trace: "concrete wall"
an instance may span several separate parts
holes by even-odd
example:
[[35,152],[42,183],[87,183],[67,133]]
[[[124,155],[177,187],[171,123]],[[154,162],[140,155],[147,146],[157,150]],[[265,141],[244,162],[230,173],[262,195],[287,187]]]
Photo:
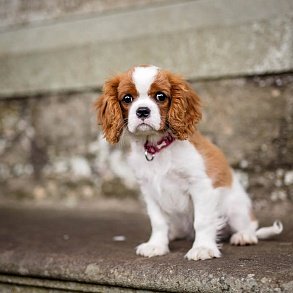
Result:
[[95,123],[95,116],[92,106],[106,77],[134,64],[151,63],[173,70],[184,75],[189,80],[202,98],[204,107],[204,117],[200,129],[223,149],[232,165],[236,168],[246,186],[260,205],[264,202],[292,199],[293,167],[293,94],[293,2],[289,0],[257,0],[252,4],[245,0],[197,1],[165,1],[161,0],[121,1],[57,1],[47,2],[14,0],[1,2],[0,47],[0,189],[1,198],[30,198],[41,200],[64,201],[69,204],[75,204],[79,198],[90,199],[104,196],[133,197],[137,195],[137,186],[125,161],[127,146],[109,147],[99,136]]
[[200,1],[184,1],[164,2],[164,5],[153,5],[138,9],[131,9],[75,19],[69,19],[8,29],[1,33],[0,56],[0,97],[28,95],[39,93],[82,90],[101,86],[106,76],[128,68],[134,64],[156,64],[179,72],[191,79],[271,73],[289,71],[293,66],[293,2],[289,0],[256,0],[252,5],[244,0],[229,0],[213,1],[204,0]]

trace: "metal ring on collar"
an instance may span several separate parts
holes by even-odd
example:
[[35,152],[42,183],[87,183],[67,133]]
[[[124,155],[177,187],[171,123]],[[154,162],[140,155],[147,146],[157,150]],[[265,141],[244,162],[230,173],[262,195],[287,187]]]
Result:
[[156,154],[151,154],[147,152],[147,149],[145,152],[145,157],[147,161],[152,161],[154,159],[155,155]]

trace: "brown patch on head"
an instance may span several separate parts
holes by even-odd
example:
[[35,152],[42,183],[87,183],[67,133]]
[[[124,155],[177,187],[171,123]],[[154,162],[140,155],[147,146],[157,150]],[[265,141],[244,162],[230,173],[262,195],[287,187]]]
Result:
[[202,115],[201,110],[200,99],[192,88],[189,83],[188,83],[179,76],[165,70],[165,74],[167,77],[171,86],[170,91],[171,98],[171,102],[170,109],[168,115],[168,120],[169,126],[173,133],[178,139],[183,140],[187,139],[195,130],[195,126],[200,120]]
[[122,102],[123,97],[127,95],[131,95],[135,100],[138,96],[138,93],[134,83],[132,79],[132,74],[133,70],[129,70],[129,71],[122,75],[122,77],[118,87],[118,98],[122,111],[123,120],[127,122],[128,116],[128,114],[131,104],[127,104]]
[[232,173],[229,165],[224,155],[221,150],[204,137],[196,130],[189,140],[195,147],[202,156],[204,160],[206,168],[206,172],[211,179],[214,187],[227,187],[231,186],[232,182]]
[[128,115],[128,108],[129,106],[122,102],[123,97],[127,94],[131,94],[134,98],[137,97],[137,92],[131,78],[132,70],[130,70],[125,73],[120,74],[106,81],[104,85],[102,94],[95,103],[95,107],[97,112],[97,120],[99,124],[101,124],[104,135],[108,142],[113,144],[118,142],[122,132],[124,126],[124,122]]
[[[171,85],[169,81],[165,72],[160,70],[159,70],[157,75],[153,83],[152,83],[148,92],[148,95],[155,100],[160,110],[161,120],[160,130],[166,130],[168,126],[168,113],[170,108],[171,100]],[[157,93],[161,93],[165,94],[167,98],[163,101],[161,102],[156,100],[156,95]]]
[[97,112],[97,118],[98,124],[101,124],[104,135],[108,142],[113,144],[118,142],[121,134],[122,133],[123,121],[122,111],[121,110],[118,99],[118,88],[121,78],[120,74],[105,82],[103,89],[103,94],[98,99],[95,103],[95,107]]
[[194,132],[196,123],[198,123],[201,118],[200,100],[190,85],[179,76],[164,70],[159,70],[157,75],[149,90],[148,94],[155,99],[156,93],[161,92],[165,94],[169,98],[162,102],[157,102],[160,109],[161,117],[162,120],[160,130],[171,129],[171,130],[175,137],[181,140],[185,140]]

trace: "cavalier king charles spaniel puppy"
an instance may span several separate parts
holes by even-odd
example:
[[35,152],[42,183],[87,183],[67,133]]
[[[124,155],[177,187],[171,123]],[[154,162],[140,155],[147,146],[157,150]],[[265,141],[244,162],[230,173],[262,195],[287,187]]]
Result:
[[114,144],[118,142],[122,134],[128,135],[131,143],[131,151],[129,157],[129,163],[132,167],[137,178],[146,205],[152,228],[150,239],[136,248],[136,253],[141,256],[150,257],[167,254],[169,250],[169,241],[180,238],[194,238],[193,246],[187,253],[185,257],[190,260],[204,260],[221,256],[218,243],[219,238],[229,231],[230,243],[234,245],[245,245],[256,244],[259,239],[264,239],[280,233],[282,229],[282,223],[277,221],[270,227],[258,229],[258,222],[253,214],[251,201],[230,167],[223,153],[219,149],[200,133],[197,126],[202,116],[200,99],[189,84],[179,76],[155,66],[144,65],[131,68],[126,72],[116,76],[105,83],[102,95],[96,102],[97,118],[106,139],[109,143]]

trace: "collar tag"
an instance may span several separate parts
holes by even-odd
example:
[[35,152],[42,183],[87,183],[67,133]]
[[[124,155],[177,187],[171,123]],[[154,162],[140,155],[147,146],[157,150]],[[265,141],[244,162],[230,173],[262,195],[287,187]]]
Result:
[[154,159],[155,155],[156,154],[151,154],[147,152],[149,151],[145,150],[145,157],[147,161],[152,161]]
[[155,144],[150,144],[147,140],[146,143],[144,145],[145,153],[145,157],[147,161],[152,161],[154,158],[156,153],[160,152],[163,149],[169,146],[175,139],[169,132],[166,136],[165,136],[159,141],[154,145]]

